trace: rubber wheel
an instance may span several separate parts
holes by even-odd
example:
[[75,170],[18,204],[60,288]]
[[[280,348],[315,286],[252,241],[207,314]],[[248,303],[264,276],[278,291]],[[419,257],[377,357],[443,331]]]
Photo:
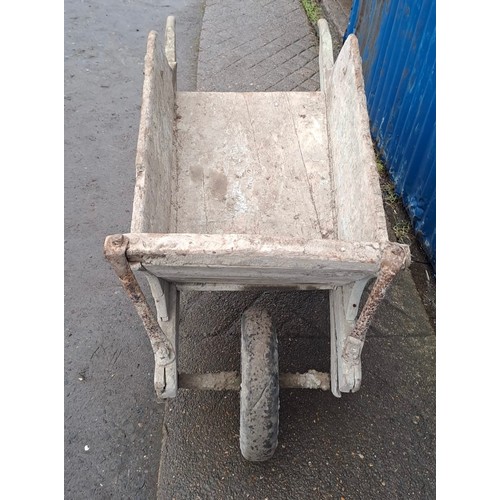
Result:
[[278,443],[279,409],[279,379],[277,337],[269,314],[263,309],[255,306],[250,308],[242,315],[241,326],[241,380],[240,403],[240,447],[243,457],[250,461],[258,462],[270,459],[273,455]]

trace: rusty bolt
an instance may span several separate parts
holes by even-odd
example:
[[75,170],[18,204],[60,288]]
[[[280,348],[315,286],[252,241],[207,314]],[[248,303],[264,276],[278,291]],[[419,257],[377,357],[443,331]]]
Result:
[[113,236],[111,242],[113,246],[120,246],[123,244],[124,240],[124,235],[122,234],[118,235]]

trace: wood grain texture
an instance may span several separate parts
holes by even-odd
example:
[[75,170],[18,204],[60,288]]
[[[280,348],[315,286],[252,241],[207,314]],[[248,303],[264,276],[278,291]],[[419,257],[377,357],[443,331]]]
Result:
[[177,95],[177,148],[178,160],[174,201],[175,210],[172,214],[172,226],[177,233],[230,233],[272,235],[311,238],[336,238],[336,231],[329,165],[324,97],[320,92],[272,93],[179,93]]
[[320,84],[320,88],[324,93],[327,86],[327,82],[332,80],[334,61],[332,42],[332,40],[327,21],[324,19],[319,19],[317,23],[320,41],[319,46],[319,62]]
[[351,266],[356,269],[365,264],[379,268],[383,252],[386,247],[398,247],[403,246],[396,243],[347,242],[331,240],[236,234],[130,234],[123,235],[128,238],[127,258],[131,262],[141,262],[145,263],[162,262],[182,265],[199,264],[209,265],[218,263],[225,265],[237,264],[242,265],[255,259],[275,266],[290,259],[302,262],[304,266],[312,268],[322,262],[328,267]]
[[333,289],[329,291],[329,314],[330,322],[329,320],[330,328],[330,367],[331,389],[332,394],[336,397],[342,397],[339,388],[338,365],[339,367],[337,348],[337,334],[335,318],[335,295],[339,294]]
[[127,251],[127,257],[131,263],[138,262],[147,270],[157,276],[174,282],[203,283],[233,283],[257,285],[329,285],[344,284],[375,276],[380,266],[380,261],[384,246],[376,243],[340,242],[335,240],[317,239],[310,240],[235,234],[225,235],[205,234],[128,234],[129,244]]
[[172,70],[172,82],[174,90],[176,90],[177,78],[176,40],[175,27],[175,16],[168,16],[167,18],[165,30],[165,56],[167,60],[168,64]]
[[171,201],[170,196],[171,189],[172,169],[175,162],[174,134],[175,94],[172,70],[169,66],[156,32],[152,31],[148,36],[147,51],[145,58],[143,94],[136,161],[136,183],[135,187],[131,231],[136,232],[166,232],[170,230],[168,223],[170,216]]
[[[331,359],[332,369],[335,365],[337,369],[338,393],[333,395],[339,396],[343,392],[355,392],[360,388],[362,374],[361,371],[361,362],[354,364],[347,364],[342,356],[346,340],[353,329],[355,324],[355,320],[348,320],[344,306],[344,294],[350,295],[351,287],[341,286],[330,292],[331,296],[331,314],[330,321],[334,324],[336,345],[331,344]],[[333,357],[335,354],[337,358],[335,363]]]
[[267,286],[263,287],[258,285],[230,283],[198,283],[194,282],[182,283],[177,282],[176,285],[177,289],[182,292],[187,291],[232,291],[236,292],[257,290],[264,291],[274,290],[275,291],[302,290],[306,291],[319,290],[330,290],[333,286],[330,284],[287,284],[275,284],[272,286]]
[[[178,367],[179,339],[180,305],[180,294],[173,283],[162,283],[166,290],[166,303],[168,316],[168,320],[159,323],[167,339],[174,348],[176,355],[174,361],[164,367],[164,375],[165,385],[160,399],[171,398],[177,396],[178,384]],[[158,366],[154,369],[158,370]]]
[[240,284],[270,288],[281,286],[307,285],[312,288],[315,284],[326,285],[330,288],[335,285],[343,285],[374,275],[369,269],[348,270],[334,269],[320,271],[316,270],[306,270],[288,266],[282,266],[274,268],[268,267],[258,268],[254,266],[232,266],[228,267],[220,266],[211,267],[207,266],[176,266],[156,264],[144,264],[145,269],[164,279],[178,283],[194,283],[199,282],[224,284]]
[[332,78],[326,81],[323,90],[325,96],[333,183],[332,188],[335,200],[338,236],[342,240],[375,241],[388,241],[385,216],[375,158],[370,132],[360,55],[356,35],[349,35],[334,65]]

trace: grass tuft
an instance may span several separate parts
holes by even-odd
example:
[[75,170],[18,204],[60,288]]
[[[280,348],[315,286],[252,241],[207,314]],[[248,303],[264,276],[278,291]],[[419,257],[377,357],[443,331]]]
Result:
[[317,22],[322,16],[322,12],[316,0],[301,0],[301,3],[310,22],[315,28]]
[[394,233],[396,238],[399,243],[404,243],[409,244],[411,241],[410,237],[410,233],[412,229],[410,223],[406,221],[398,221],[393,227]]

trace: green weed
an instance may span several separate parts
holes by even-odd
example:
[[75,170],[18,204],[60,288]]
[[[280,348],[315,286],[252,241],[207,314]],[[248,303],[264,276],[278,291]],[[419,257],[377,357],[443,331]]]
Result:
[[396,238],[398,242],[403,243],[407,243],[410,238],[409,237],[411,230],[411,224],[405,221],[398,221],[393,227],[394,233]]
[[382,192],[384,201],[389,204],[394,204],[398,202],[399,198],[394,189],[394,187],[391,182],[387,182],[382,184]]
[[314,26],[316,26],[318,19],[322,18],[322,13],[320,8],[316,0],[301,0],[301,3],[310,22]]

